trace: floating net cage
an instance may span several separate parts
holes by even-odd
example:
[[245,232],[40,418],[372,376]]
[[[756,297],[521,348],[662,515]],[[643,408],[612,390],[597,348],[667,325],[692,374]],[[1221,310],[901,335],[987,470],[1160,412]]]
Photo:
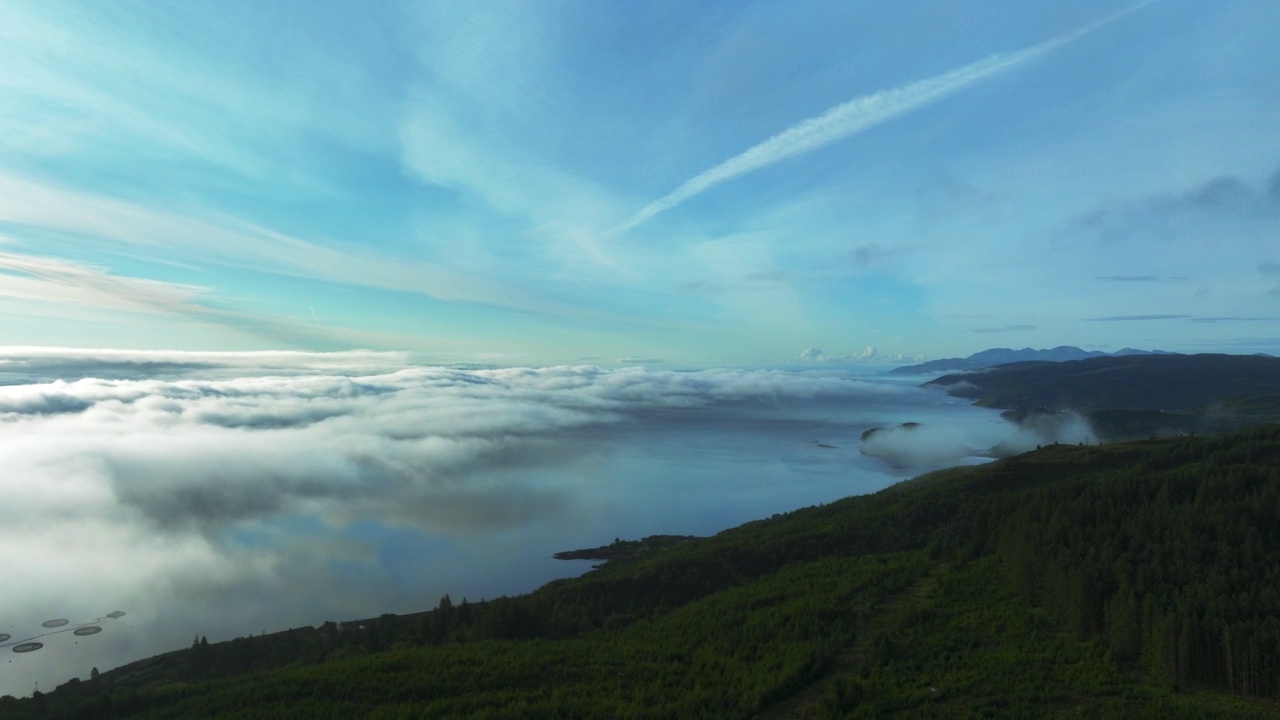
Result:
[[96,619],[85,622],[73,624],[68,618],[56,618],[44,621],[41,626],[46,632],[34,634],[24,639],[14,641],[11,633],[0,633],[0,649],[9,648],[15,653],[30,653],[41,649],[46,646],[38,639],[71,631],[74,636],[83,637],[100,634],[105,629],[100,624],[109,619],[116,620],[126,615],[125,611],[117,610]]

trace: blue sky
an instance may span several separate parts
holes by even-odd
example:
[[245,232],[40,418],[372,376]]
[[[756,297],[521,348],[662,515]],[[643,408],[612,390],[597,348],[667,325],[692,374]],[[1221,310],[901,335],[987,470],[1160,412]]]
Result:
[[0,334],[8,345],[214,350],[402,350],[432,361],[531,364],[660,360],[686,365],[785,364],[816,347],[827,360],[961,355],[992,346],[1154,347],[1179,351],[1280,352],[1280,95],[1279,4],[1259,1],[1053,2],[486,2],[430,3],[278,2],[64,3],[15,1],[0,7]]

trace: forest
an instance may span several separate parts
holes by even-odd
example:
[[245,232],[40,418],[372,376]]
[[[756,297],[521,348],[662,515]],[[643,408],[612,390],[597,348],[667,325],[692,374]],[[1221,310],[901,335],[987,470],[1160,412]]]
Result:
[[1280,425],[1223,435],[1167,438],[1097,445],[1053,445],[986,465],[938,471],[881,491],[762,519],[707,538],[685,538],[651,553],[625,554],[576,579],[555,581],[527,595],[474,602],[445,597],[428,612],[306,627],[212,644],[197,636],[191,647],[69,683],[33,698],[0,698],[0,718],[708,718],[863,717],[1280,718],[1280,503]]
[[1004,416],[1019,423],[1034,415],[1074,412],[1086,418],[1099,437],[1105,440],[1137,439],[1150,436],[1233,431],[1260,424],[1280,422],[1280,358],[1258,355],[1195,354],[1141,354],[1098,357],[1062,362],[1029,361],[1006,364],[974,372],[945,375],[925,384],[945,389],[952,395],[974,399],[980,405],[1008,410]]

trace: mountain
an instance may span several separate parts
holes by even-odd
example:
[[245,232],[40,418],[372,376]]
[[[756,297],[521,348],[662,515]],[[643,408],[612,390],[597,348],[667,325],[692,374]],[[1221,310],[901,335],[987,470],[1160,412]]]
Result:
[[1160,434],[1233,430],[1259,423],[1280,421],[1280,359],[1254,355],[1202,354],[1198,355],[1148,354],[1057,362],[1026,362],[1003,365],[979,372],[947,375],[924,384],[946,389],[951,395],[974,399],[981,405],[1009,410],[1009,417],[1020,420],[1031,414],[1075,411],[1087,417],[1104,440]]
[[705,538],[689,538],[650,553],[612,561],[578,579],[555,581],[528,595],[476,603],[443,601],[429,612],[308,628],[191,647],[28,699],[0,698],[0,717],[12,720],[43,718],[496,717],[654,718],[913,717],[1272,718],[1280,716],[1280,452],[1280,425],[1225,436],[1172,438],[1095,446],[1052,446],[994,463],[932,473],[875,493],[773,516]]
[[964,358],[953,358],[930,361],[921,364],[895,368],[891,373],[902,374],[924,374],[942,372],[976,370],[1009,363],[1033,361],[1061,362],[1098,357],[1118,357],[1132,355],[1161,354],[1171,354],[1157,350],[1147,351],[1127,348],[1111,353],[1096,351],[1086,351],[1074,346],[1060,346],[1044,350],[1028,348],[1017,350],[1006,348],[997,348],[981,351]]

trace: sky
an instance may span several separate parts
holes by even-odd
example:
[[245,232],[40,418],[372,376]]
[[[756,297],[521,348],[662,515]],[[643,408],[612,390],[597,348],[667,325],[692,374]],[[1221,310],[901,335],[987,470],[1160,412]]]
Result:
[[[771,514],[876,489],[998,443],[1082,439],[1022,436],[996,413],[883,373],[887,366],[1004,346],[1280,353],[1280,52],[1273,40],[1280,4],[1245,0],[894,2],[316,2],[7,2],[0,10],[0,498],[0,694],[22,694],[191,642],[431,607],[441,595],[492,597],[586,570],[550,559],[552,552],[656,533],[705,534]],[[38,653],[7,652],[57,618],[102,625],[97,636],[48,635]],[[861,433],[912,421],[925,429],[877,434],[869,455]]]
[[0,8],[0,333],[8,346],[215,351],[396,351],[429,363],[539,366],[586,363],[711,367],[910,360],[961,355],[996,346],[1280,353],[1280,55],[1271,30],[1280,25],[1280,5],[1264,0],[818,2],[234,2],[74,3],[10,0]]

